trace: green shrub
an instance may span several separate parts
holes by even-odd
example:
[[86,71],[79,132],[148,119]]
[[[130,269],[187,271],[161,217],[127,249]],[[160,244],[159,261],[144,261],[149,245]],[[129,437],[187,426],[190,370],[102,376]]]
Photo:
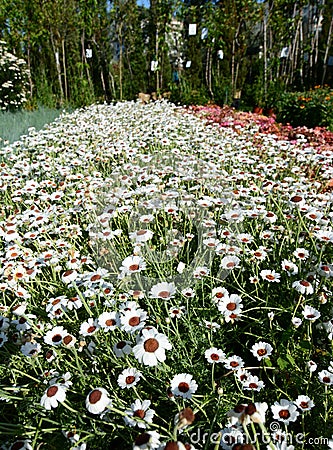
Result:
[[27,99],[28,76],[29,72],[26,66],[26,62],[22,59],[20,59],[8,51],[5,41],[0,41],[0,110],[10,110],[12,111],[20,108],[26,103]]
[[317,86],[313,89],[306,92],[289,92],[281,93],[280,97],[275,105],[278,121],[284,123],[289,123],[293,126],[306,126],[312,128],[318,126],[323,126],[333,130],[333,90],[326,86],[323,87]]

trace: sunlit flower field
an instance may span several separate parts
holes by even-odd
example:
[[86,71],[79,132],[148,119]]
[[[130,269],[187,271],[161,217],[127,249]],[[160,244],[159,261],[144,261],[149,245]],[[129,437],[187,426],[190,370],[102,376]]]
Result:
[[64,115],[38,132],[31,129],[29,135],[0,150],[1,190],[0,233],[0,449],[56,449],[164,450],[253,449],[288,450],[333,448],[333,310],[332,306],[333,252],[332,166],[333,148],[313,146],[303,134],[295,134],[292,140],[262,130],[256,120],[225,127],[164,101],[145,105],[133,102],[93,106]]

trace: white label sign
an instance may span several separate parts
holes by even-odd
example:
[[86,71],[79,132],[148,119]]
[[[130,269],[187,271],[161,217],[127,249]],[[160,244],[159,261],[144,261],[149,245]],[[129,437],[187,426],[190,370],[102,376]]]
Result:
[[158,65],[158,61],[151,61],[151,71],[153,71],[153,72],[157,70]]
[[196,35],[196,29],[197,25],[195,24],[189,24],[189,35]]

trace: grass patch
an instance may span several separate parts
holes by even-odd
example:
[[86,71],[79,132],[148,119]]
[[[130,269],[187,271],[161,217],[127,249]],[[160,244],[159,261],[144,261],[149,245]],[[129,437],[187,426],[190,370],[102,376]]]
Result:
[[40,107],[34,111],[0,112],[0,147],[9,143],[11,143],[19,139],[23,135],[28,134],[28,128],[33,127],[38,131],[46,124],[54,121],[62,113],[62,109],[53,109],[45,107]]

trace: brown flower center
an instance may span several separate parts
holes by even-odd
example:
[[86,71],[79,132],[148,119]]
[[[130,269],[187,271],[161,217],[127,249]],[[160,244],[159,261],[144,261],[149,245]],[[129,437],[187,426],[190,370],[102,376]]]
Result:
[[126,342],[125,341],[121,341],[116,344],[116,348],[121,350],[122,349],[126,346]]
[[94,282],[100,279],[101,279],[101,275],[97,274],[96,274],[92,276],[90,280],[90,281]]
[[95,404],[100,400],[102,396],[102,392],[100,390],[96,389],[89,394],[89,400],[90,404]]
[[274,275],[269,274],[265,276],[267,277],[266,278],[269,280],[274,280],[275,279]]
[[237,307],[236,303],[228,303],[227,307],[226,305],[227,310],[232,311],[234,311]]
[[139,417],[140,419],[144,419],[145,415],[145,411],[141,409],[135,411],[134,412],[133,416],[135,417]]
[[189,391],[190,387],[187,382],[181,382],[180,384],[179,382],[178,388],[180,392],[185,393]]
[[109,319],[105,321],[105,325],[108,326],[112,326],[116,325],[116,321],[113,319]]
[[63,338],[63,342],[66,346],[67,345],[73,340],[73,337],[70,335],[68,335]]
[[139,446],[142,445],[149,443],[150,437],[149,433],[144,433],[137,436],[137,438],[135,440],[135,444]]
[[249,415],[250,415],[254,414],[257,410],[254,404],[252,403],[251,403],[246,407],[245,408],[245,413]]
[[48,398],[55,396],[58,391],[58,387],[56,386],[50,386],[52,387],[48,388],[46,393]]
[[137,231],[137,233],[135,233],[139,236],[146,234],[147,230],[142,229],[142,230]]
[[128,322],[130,326],[134,327],[138,325],[139,325],[140,321],[140,317],[136,316],[135,317],[131,317]]
[[25,446],[24,442],[20,441],[19,442],[15,442],[10,448],[12,450],[19,450],[24,448]]
[[290,413],[289,410],[282,410],[280,411],[279,412],[279,417],[281,417],[283,419],[288,419],[290,417]]
[[179,413],[179,417],[181,420],[185,420],[188,424],[194,423],[192,422],[195,420],[195,416],[191,408],[187,407]]
[[139,269],[139,265],[137,264],[133,264],[129,266],[129,270],[132,271],[137,271]]
[[59,334],[57,334],[52,337],[52,342],[60,342],[62,340],[62,336]]
[[163,298],[168,298],[170,295],[169,291],[162,291],[158,293],[158,297]]
[[87,333],[91,334],[92,333],[96,330],[96,327],[95,326],[91,326],[87,329]]
[[158,341],[154,338],[148,338],[144,343],[144,348],[146,352],[152,353],[156,351],[159,347],[159,345]]
[[164,449],[165,450],[179,450],[179,446],[178,446],[177,442],[173,441],[169,441],[166,445]]
[[263,356],[267,354],[267,350],[265,349],[259,349],[258,348],[257,353],[259,356]]
[[219,355],[214,353],[212,354],[210,355],[212,356],[210,356],[213,361],[218,361],[219,359]]
[[135,377],[133,376],[127,376],[125,380],[126,384],[131,384],[135,381]]
[[291,197],[290,201],[292,201],[294,203],[298,203],[302,201],[304,199],[300,196],[296,195],[292,197]]
[[67,277],[71,275],[73,272],[73,270],[69,270],[64,272],[63,277]]

